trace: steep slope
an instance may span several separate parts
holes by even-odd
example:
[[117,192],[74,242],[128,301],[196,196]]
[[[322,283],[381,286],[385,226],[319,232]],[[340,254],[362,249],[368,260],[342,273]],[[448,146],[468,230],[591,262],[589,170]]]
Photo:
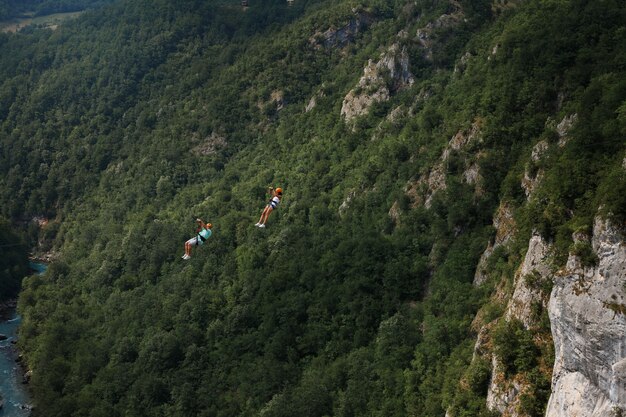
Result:
[[[590,247],[572,242],[574,231],[589,230],[598,213],[618,230],[626,217],[624,168],[625,144],[624,12],[619,2],[475,2],[297,1],[290,7],[280,0],[240,7],[240,2],[151,2],[130,0],[90,14],[59,30],[0,37],[0,46],[11,53],[0,58],[0,172],[2,213],[14,217],[45,212],[53,219],[47,232],[60,256],[45,275],[27,279],[19,303],[24,316],[21,344],[33,373],[32,384],[40,415],[249,415],[284,416],[419,415],[542,415],[548,401],[553,360],[549,316],[577,317],[549,298],[553,270],[565,266],[569,251],[591,257]],[[575,371],[595,384],[589,368],[557,354],[552,411],[573,402],[559,387]],[[181,261],[182,244],[193,232],[192,220],[200,215],[215,224],[214,235],[188,262]],[[264,231],[253,227],[270,184],[283,186],[286,196]],[[567,290],[557,281],[551,296],[567,306]],[[600,384],[609,405],[621,405],[608,384]],[[556,346],[568,347],[553,325]]]
[[14,300],[20,289],[20,282],[22,277],[26,275],[28,269],[27,254],[27,247],[22,237],[15,233],[9,222],[5,218],[0,218],[0,312],[4,302],[10,299]]
[[626,305],[624,299],[626,295],[626,249],[624,243],[623,228],[618,228],[598,218],[595,222],[591,239],[592,248],[598,258],[593,267],[585,266],[584,259],[574,254],[570,255],[565,269],[559,271],[550,301],[550,315],[555,343],[556,354],[553,381],[554,394],[550,398],[546,416],[601,416],[615,414],[626,409],[626,353],[624,349],[626,341]]

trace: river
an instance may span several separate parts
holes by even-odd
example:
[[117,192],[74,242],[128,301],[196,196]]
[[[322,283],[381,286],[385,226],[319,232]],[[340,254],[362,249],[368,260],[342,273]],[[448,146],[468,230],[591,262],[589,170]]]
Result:
[[8,320],[0,322],[0,334],[3,334],[9,338],[0,342],[0,393],[4,400],[4,406],[0,411],[0,416],[5,417],[27,417],[30,413],[29,407],[30,399],[26,387],[22,382],[24,372],[20,366],[16,363],[17,353],[15,347],[11,342],[15,340],[18,327],[22,319],[17,315],[15,311],[9,311]]
[[[21,318],[14,309],[8,311],[0,322],[0,334],[6,335],[8,339],[0,341],[0,394],[4,401],[4,405],[0,410],[0,417],[26,417],[30,415],[30,397],[26,387],[23,383],[24,370],[16,362],[18,353],[13,342],[16,340],[18,327],[21,322]],[[47,267],[45,264],[37,263],[31,263],[31,268],[38,273],[44,273]]]

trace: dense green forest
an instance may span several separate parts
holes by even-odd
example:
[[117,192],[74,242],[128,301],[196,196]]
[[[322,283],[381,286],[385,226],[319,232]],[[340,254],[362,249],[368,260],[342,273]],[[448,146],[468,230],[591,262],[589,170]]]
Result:
[[15,228],[11,226],[10,222],[0,216],[0,303],[6,300],[17,296],[21,286],[21,279],[28,274],[28,245],[23,237],[19,236]]
[[[44,275],[26,278],[18,304],[23,317],[20,344],[31,370],[36,416],[443,416],[491,416],[484,403],[490,371],[486,364],[470,364],[476,334],[470,325],[501,279],[511,281],[533,229],[557,244],[556,262],[564,262],[574,231],[589,228],[598,211],[622,224],[626,219],[626,10],[619,0],[490,1],[486,0],[297,0],[290,6],[283,0],[250,1],[246,9],[237,1],[120,0],[52,30],[28,30],[0,37],[0,215],[15,221],[43,215],[51,220],[39,233],[56,257]],[[391,70],[381,75],[390,99],[376,102],[363,114],[350,121],[340,114],[345,96],[374,93],[375,87],[357,87],[369,60],[376,62],[396,44],[405,52],[412,79],[400,86]],[[493,236],[492,216],[503,200],[513,207],[518,229],[512,248],[493,252],[490,279],[481,287],[472,284],[478,259]],[[501,355],[513,370],[536,370],[538,350],[515,324],[498,330],[500,346],[513,345]],[[213,236],[186,261],[181,260],[184,241],[193,235],[196,216],[214,223]],[[270,185],[281,186],[286,194],[264,230],[254,228]],[[525,173],[542,171],[541,180],[530,198],[521,186]],[[428,177],[439,163],[443,184],[424,201]],[[547,394],[538,388],[527,414],[541,415]],[[577,120],[563,141],[556,124],[573,113]],[[480,133],[464,146],[450,146],[451,139],[475,129]],[[545,157],[531,159],[534,145],[545,140]],[[480,180],[467,181],[470,166],[478,169]],[[488,314],[497,318],[503,311],[494,307]]]

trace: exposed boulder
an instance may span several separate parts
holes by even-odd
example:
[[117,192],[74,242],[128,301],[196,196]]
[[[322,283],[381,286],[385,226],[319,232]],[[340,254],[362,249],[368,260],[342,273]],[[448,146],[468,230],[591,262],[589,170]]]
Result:
[[460,59],[458,63],[455,65],[454,69],[454,73],[463,73],[467,67],[467,65],[469,62],[472,56],[470,52],[466,52]]
[[276,110],[279,111],[283,109],[285,104],[285,100],[284,93],[282,90],[276,90],[271,93],[270,98],[270,103],[272,103],[276,105]]
[[338,209],[338,213],[340,217],[343,217],[346,211],[350,206],[350,204],[353,198],[355,198],[355,197],[357,193],[353,190],[348,193],[348,194]]
[[393,109],[388,115],[386,119],[388,121],[394,124],[403,119],[408,113],[408,112],[404,107],[400,106],[398,106]]
[[450,140],[447,146],[442,155],[442,160],[444,161],[448,159],[452,151],[458,151],[466,147],[470,144],[480,139],[480,135],[482,127],[483,122],[481,118],[477,118],[472,124],[469,129],[463,129],[458,131]]
[[305,112],[307,113],[312,110],[314,109],[317,104],[317,100],[318,96],[316,95],[310,98],[309,102],[305,108]]
[[489,60],[493,59],[491,58],[496,55],[498,51],[500,46],[499,44],[496,44],[492,47],[490,55],[487,59]]
[[565,146],[569,139],[568,134],[569,132],[576,123],[578,119],[578,116],[575,112],[574,114],[568,115],[563,118],[561,122],[557,125],[556,129],[559,136],[559,140],[558,145],[561,147]]
[[42,216],[37,216],[33,217],[31,221],[34,223],[36,223],[39,228],[43,228],[47,226],[49,222],[49,220],[46,216],[40,215]]
[[549,146],[548,142],[546,140],[542,140],[535,145],[531,153],[531,160],[534,162],[538,162],[546,152],[548,150]]
[[471,185],[478,185],[482,181],[482,177],[480,173],[479,165],[476,163],[472,163],[463,173],[463,177],[465,182]]
[[29,384],[33,374],[32,370],[28,370],[28,371],[24,373],[22,383],[25,384]]
[[544,175],[543,170],[539,170],[533,175],[530,171],[526,170],[522,179],[521,185],[525,193],[528,200],[530,199],[534,191],[542,180]]
[[400,207],[398,201],[395,201],[389,211],[388,210],[388,215],[390,218],[394,223],[398,223],[400,219],[400,216],[401,212]]
[[305,108],[305,112],[307,113],[313,109],[316,105],[316,96],[313,96],[309,101],[309,102]]
[[423,204],[426,208],[431,208],[432,200],[436,192],[446,189],[446,178],[443,163],[439,162],[426,174],[421,176],[417,181],[409,182],[405,188],[405,193],[409,198],[412,207],[414,208]]

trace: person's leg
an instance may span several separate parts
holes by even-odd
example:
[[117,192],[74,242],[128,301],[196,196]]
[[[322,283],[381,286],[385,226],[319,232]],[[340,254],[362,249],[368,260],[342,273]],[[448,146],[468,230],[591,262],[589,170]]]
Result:
[[265,211],[265,207],[262,212],[259,220],[255,225],[255,226],[259,226],[261,223],[262,222]]
[[261,216],[259,220],[259,224],[263,224],[265,216],[266,210],[266,208],[264,208],[262,212]]
[[265,224],[269,218],[270,215],[273,210],[273,208],[272,207],[268,207],[267,210],[263,224]]
[[266,222],[272,210],[271,206],[267,205],[269,206],[266,206],[263,212],[261,217],[260,224],[264,225]]
[[256,226],[262,225],[264,223],[266,214],[268,207],[267,205],[263,210],[260,218]]
[[185,254],[187,257],[191,257],[191,247],[197,244],[197,237],[194,237],[185,242]]

